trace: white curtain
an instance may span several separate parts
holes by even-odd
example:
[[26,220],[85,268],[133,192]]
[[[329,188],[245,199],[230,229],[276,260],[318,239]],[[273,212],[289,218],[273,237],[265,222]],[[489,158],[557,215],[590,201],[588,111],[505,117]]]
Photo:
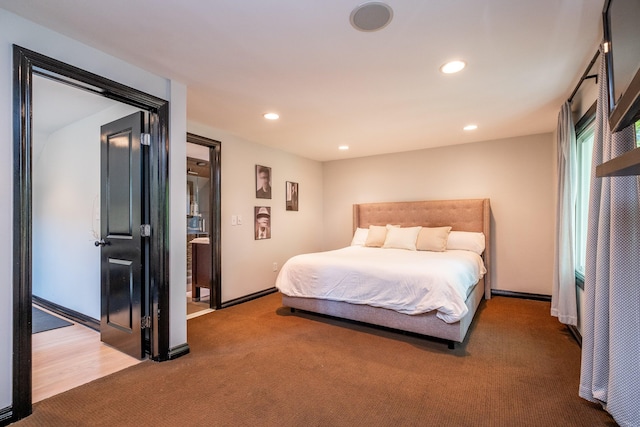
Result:
[[582,359],[579,395],[589,401],[600,402],[620,426],[640,426],[640,188],[638,177],[595,178],[595,166],[634,148],[633,130],[629,128],[612,135],[608,123],[608,95],[603,59],[599,75],[600,91],[597,108],[590,195],[585,276],[584,305],[582,339]]
[[565,102],[558,117],[557,136],[557,165],[558,179],[554,271],[551,310],[551,314],[567,325],[577,325],[577,311],[575,277],[574,248],[574,225],[577,175],[576,170],[576,138],[573,120],[569,103]]

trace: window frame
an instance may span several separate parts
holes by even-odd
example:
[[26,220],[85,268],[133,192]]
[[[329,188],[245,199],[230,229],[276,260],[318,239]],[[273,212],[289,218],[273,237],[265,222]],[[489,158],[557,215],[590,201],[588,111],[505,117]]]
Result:
[[[576,142],[576,147],[577,161],[580,162],[578,154],[582,152],[578,144],[580,143],[582,134],[587,131],[589,131],[595,124],[597,102],[596,100],[578,121],[575,126]],[[576,198],[575,213],[575,222],[574,226],[576,243],[575,241],[575,251],[574,251],[576,258],[574,262],[577,267],[578,263],[577,256],[578,252],[577,248],[578,242],[578,205],[579,197]],[[576,268],[575,271],[576,285],[584,290],[584,274]],[[578,185],[579,181],[574,184]],[[586,201],[588,204],[588,196]]]

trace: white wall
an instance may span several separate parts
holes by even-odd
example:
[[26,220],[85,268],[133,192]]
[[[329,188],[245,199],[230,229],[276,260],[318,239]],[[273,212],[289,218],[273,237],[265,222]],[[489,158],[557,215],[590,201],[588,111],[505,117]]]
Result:
[[[572,100],[571,104],[572,116],[575,124],[582,117],[598,98],[598,85],[595,78],[589,78],[591,79],[586,79],[581,83]],[[588,71],[588,75],[597,75],[599,71],[602,54],[600,54],[592,67]]]
[[537,135],[346,160],[328,162],[324,164],[324,249],[332,249],[348,245],[352,236],[352,207],[354,203],[440,199],[490,198],[492,212],[493,264],[491,273],[493,289],[550,295],[553,262],[554,209],[553,176],[553,140],[551,134]]
[[179,346],[187,342],[186,305],[186,249],[185,240],[187,224],[184,209],[187,200],[186,189],[186,135],[187,131],[186,110],[187,89],[186,85],[171,80],[167,88],[170,101],[170,116],[169,179],[169,239],[170,243],[169,278],[170,283],[169,308],[170,312],[169,341],[170,349]]
[[[186,118],[186,88],[183,84],[160,77],[21,18],[0,8],[0,201],[0,235],[4,237],[0,241],[0,409],[11,406],[12,364],[13,286],[12,263],[13,221],[12,217],[13,183],[13,120],[12,100],[13,64],[12,44],[16,44],[167,100],[171,103],[170,142],[170,199],[179,203],[177,208],[181,215],[174,215],[174,204],[171,209],[172,220],[170,227],[170,251],[172,255],[170,263],[171,310],[170,343],[172,347],[186,342],[186,308],[184,302],[184,279],[175,287],[173,281],[177,275],[186,276],[184,234],[186,227],[183,209],[186,196],[184,181]],[[181,238],[177,241],[173,238],[179,234]],[[180,303],[175,300],[178,294]]]
[[[189,132],[221,142],[221,203],[222,269],[221,273],[222,301],[225,302],[273,287],[277,273],[273,271],[273,263],[277,263],[278,269],[287,259],[296,254],[322,250],[323,214],[322,164],[317,162],[254,143],[197,123],[189,123]],[[254,229],[254,206],[271,206],[272,238],[265,240],[255,240]],[[272,200],[255,198],[255,164],[272,167]],[[286,211],[285,202],[285,181],[299,182],[299,211]],[[231,215],[241,215],[243,225],[231,226]]]

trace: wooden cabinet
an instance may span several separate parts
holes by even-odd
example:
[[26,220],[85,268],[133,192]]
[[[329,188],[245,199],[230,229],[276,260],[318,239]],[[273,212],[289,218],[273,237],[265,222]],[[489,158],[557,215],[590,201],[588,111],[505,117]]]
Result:
[[209,295],[211,295],[212,285],[212,268],[211,245],[207,243],[191,243],[192,247],[192,298],[195,302],[200,300],[200,288],[205,288],[209,289]]

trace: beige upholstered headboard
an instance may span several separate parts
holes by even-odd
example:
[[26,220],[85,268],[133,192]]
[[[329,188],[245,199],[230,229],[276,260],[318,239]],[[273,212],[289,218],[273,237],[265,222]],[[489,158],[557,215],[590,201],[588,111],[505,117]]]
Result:
[[353,205],[353,227],[367,228],[371,225],[380,225],[393,224],[405,227],[414,226],[434,227],[441,226],[451,226],[452,230],[484,232],[485,238],[485,251],[483,256],[487,272],[484,278],[485,286],[485,298],[489,299],[491,295],[491,283],[490,279],[491,263],[490,203],[488,199],[467,199],[463,200],[451,200],[429,201],[399,202],[370,203]]

